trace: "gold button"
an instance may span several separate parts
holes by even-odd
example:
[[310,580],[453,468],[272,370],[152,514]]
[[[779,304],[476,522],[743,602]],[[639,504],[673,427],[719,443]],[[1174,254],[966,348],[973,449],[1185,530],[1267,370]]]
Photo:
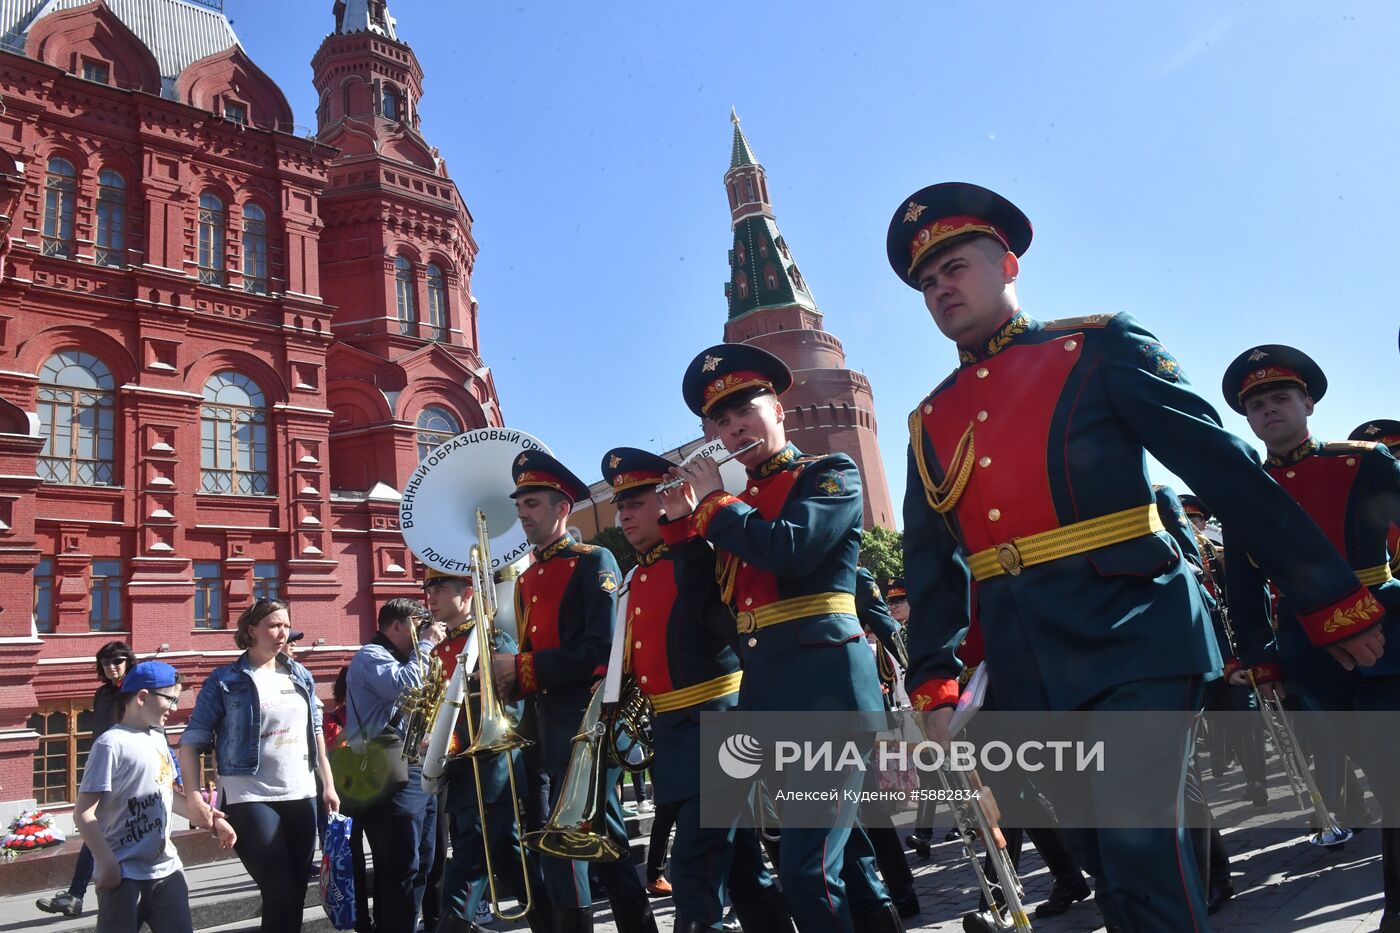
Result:
[[645,685],[648,681],[648,678],[645,674],[640,677],[640,682]]
[[989,375],[989,371],[986,367],[982,367],[977,370],[976,374],[978,378],[985,378]]
[[538,576],[539,575],[543,575],[545,573],[545,569],[541,566],[537,571]]
[[994,522],[999,520],[1001,516],[1000,510],[996,508],[989,509],[988,516],[989,520]]
[[985,422],[988,417],[988,412],[984,410],[977,413],[977,420],[980,422]]
[[1066,340],[1063,346],[1066,351],[1072,351],[1076,349],[1078,345],[1076,340],[1070,339]]
[[1346,461],[1346,466],[1354,466],[1356,463],[1356,459],[1348,457]]
[[636,607],[634,610],[634,615],[640,615],[642,611],[641,607]]
[[742,561],[744,562],[741,562],[741,567],[746,569],[748,565],[746,561]]
[[932,408],[931,404],[924,404],[923,410],[925,414],[932,414]]
[[538,595],[532,595],[531,599],[532,603],[537,602],[538,600]]
[[752,495],[757,495],[759,492],[759,488],[755,486],[754,487],[750,487],[749,492]]
[[989,466],[993,460],[988,456],[983,456],[979,461],[979,466],[985,468]]
[[642,647],[642,642],[639,640],[634,642],[634,649],[640,650]]
[[747,643],[749,647],[755,647],[757,644],[757,639],[753,637],[749,638]]
[[644,583],[647,579],[647,574],[644,573],[640,575],[640,580]]
[[537,630],[537,626],[532,625],[530,630],[532,634],[536,632]]
[[753,599],[751,598],[746,598],[744,602],[745,605],[748,606],[752,605]]
[[1286,472],[1286,478],[1294,478],[1296,475],[1296,471],[1290,470]]
[[569,561],[569,567],[571,568],[575,567],[576,563],[577,563],[576,559],[574,560]]

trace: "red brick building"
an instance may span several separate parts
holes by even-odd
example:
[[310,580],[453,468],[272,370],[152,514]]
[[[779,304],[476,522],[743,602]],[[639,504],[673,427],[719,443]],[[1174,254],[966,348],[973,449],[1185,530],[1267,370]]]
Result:
[[725,342],[749,343],[775,354],[793,370],[794,386],[783,396],[788,436],[801,450],[817,453],[844,452],[853,458],[863,478],[864,527],[895,528],[895,518],[879,448],[873,398],[869,381],[862,373],[846,368],[842,342],[823,328],[823,316],[778,227],[768,193],[765,170],[755,157],[735,115],[730,167],[724,178],[731,213],[734,239],[729,253],[730,279],[725,288],[729,314],[724,330]]
[[296,125],[284,94],[239,46],[219,0],[8,0],[0,6],[0,544],[0,819],[26,802],[69,802],[83,756],[95,651],[113,638],[173,661],[193,685],[238,654],[228,629],[241,610],[263,593],[286,598],[308,647],[298,655],[325,686],[366,635],[383,600],[417,592],[397,522],[398,492],[423,450],[464,430],[502,423],[494,386],[481,357],[470,278],[477,249],[467,206],[418,123],[423,71],[381,0],[326,0],[335,27],[312,60],[319,101],[315,131]]

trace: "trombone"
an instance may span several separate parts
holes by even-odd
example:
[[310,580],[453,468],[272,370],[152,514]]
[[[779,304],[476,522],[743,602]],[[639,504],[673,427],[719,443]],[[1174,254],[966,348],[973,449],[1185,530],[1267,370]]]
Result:
[[[1279,756],[1292,791],[1300,806],[1306,810],[1310,805],[1313,812],[1313,825],[1317,828],[1308,839],[1312,844],[1326,847],[1341,846],[1354,836],[1353,830],[1341,826],[1332,815],[1318,788],[1305,754],[1299,745],[1281,702],[1272,694],[1266,698],[1250,670],[1244,670],[1273,747]],[[1225,591],[1213,574],[1210,558],[1217,555],[1213,542],[1198,533],[1197,539],[1202,551],[1205,574],[1214,582],[1222,624],[1231,652],[1237,655],[1235,635],[1230,620]]]
[[480,724],[474,723],[470,714],[466,718],[469,745],[455,757],[465,757],[471,761],[485,857],[485,864],[492,915],[505,922],[523,919],[532,908],[532,894],[527,857],[523,846],[518,847],[523,888],[518,910],[512,913],[502,908],[497,890],[488,829],[480,758],[505,753],[507,774],[513,815],[517,825],[524,827],[513,762],[509,758],[509,751],[532,744],[517,732],[517,724],[502,705],[492,671],[491,658],[496,632],[494,623],[497,607],[489,549],[489,529],[485,513],[479,507],[476,511],[477,543],[470,548],[471,579],[473,583],[472,610],[479,646]]

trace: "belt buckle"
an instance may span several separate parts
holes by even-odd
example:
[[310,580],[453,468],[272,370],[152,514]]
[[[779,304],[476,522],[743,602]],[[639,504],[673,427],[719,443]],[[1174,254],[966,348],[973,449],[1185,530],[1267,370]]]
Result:
[[1014,541],[1010,541],[996,546],[996,559],[1001,568],[1008,574],[1014,576],[1019,575],[1024,567],[1022,555]]
[[750,611],[743,611],[737,614],[736,620],[737,630],[740,634],[749,634],[757,630],[755,614]]

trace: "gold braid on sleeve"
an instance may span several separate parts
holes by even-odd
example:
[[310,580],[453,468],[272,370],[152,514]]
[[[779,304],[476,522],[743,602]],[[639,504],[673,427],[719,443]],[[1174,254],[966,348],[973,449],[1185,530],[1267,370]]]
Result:
[[941,483],[935,483],[931,478],[924,455],[922,440],[923,433],[920,413],[917,408],[909,417],[910,442],[929,506],[940,515],[950,512],[960,500],[969,481],[975,460],[974,425],[971,421],[955,448],[952,459]]
[[720,587],[721,600],[727,605],[732,606],[739,562],[735,555],[723,551],[716,554],[715,572],[716,580]]

